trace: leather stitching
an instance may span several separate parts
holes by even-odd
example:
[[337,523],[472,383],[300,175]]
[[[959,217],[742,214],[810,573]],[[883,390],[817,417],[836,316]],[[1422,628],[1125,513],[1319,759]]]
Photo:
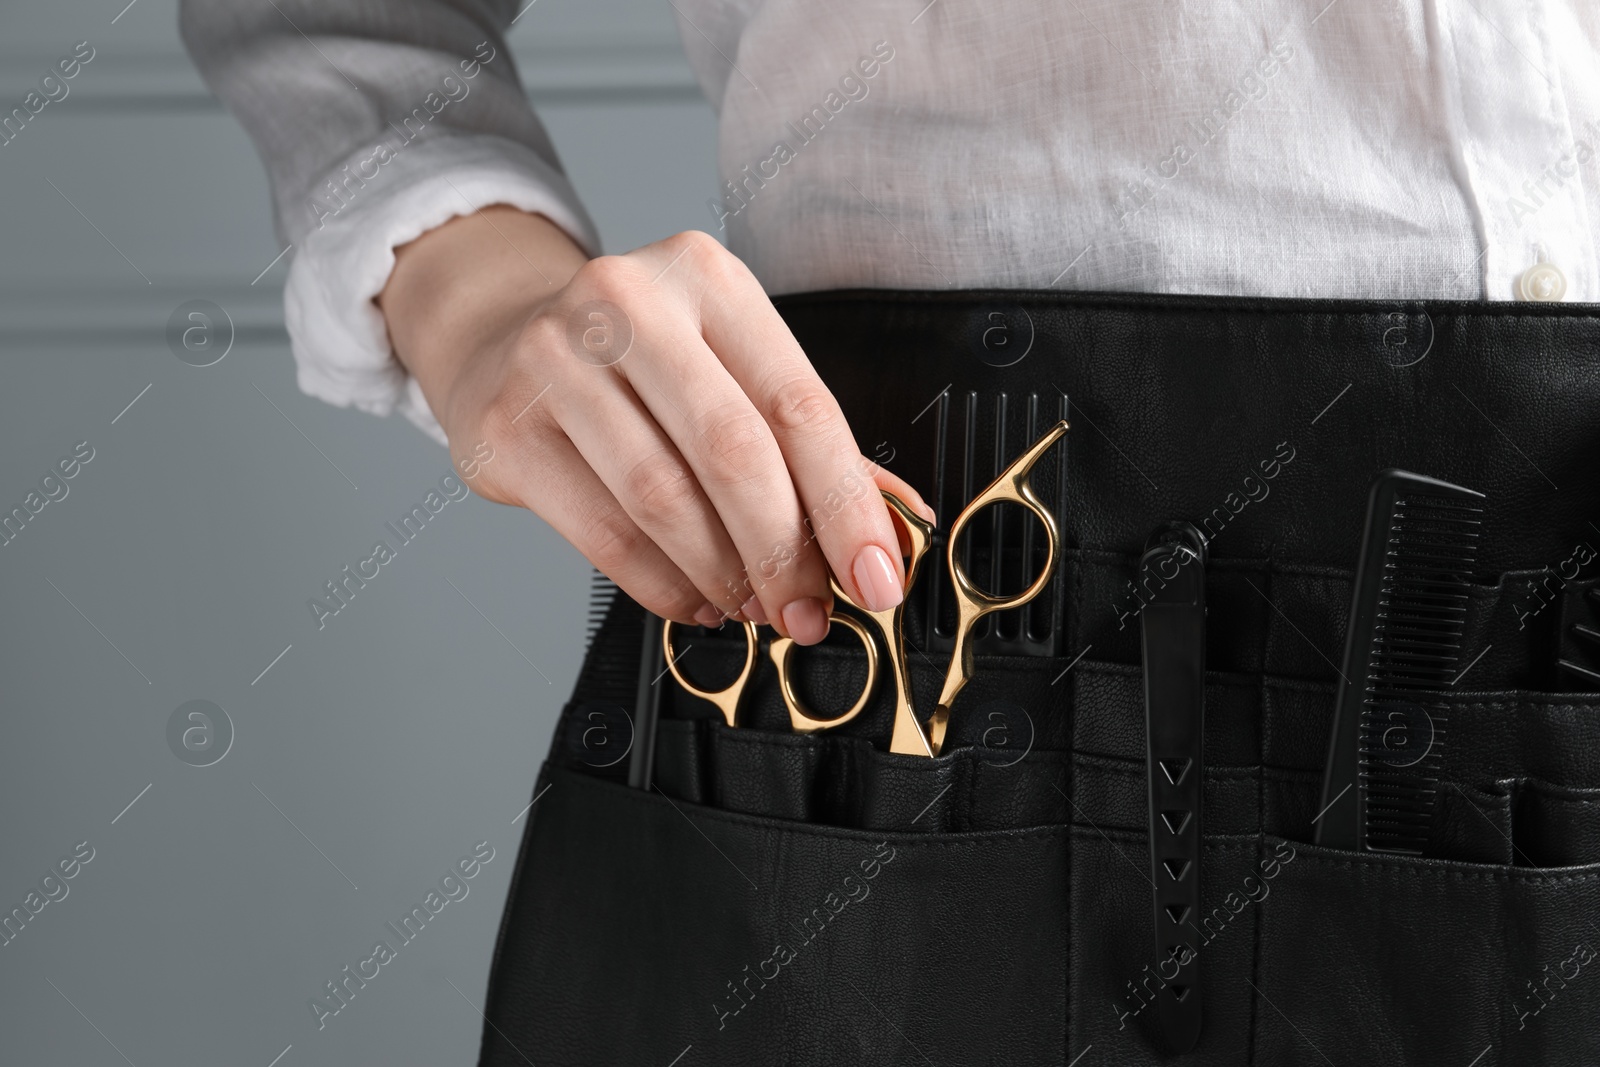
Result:
[[930,306],[977,305],[1001,300],[1026,306],[1047,306],[1069,311],[1137,311],[1171,316],[1217,310],[1270,317],[1321,314],[1362,322],[1384,323],[1399,308],[1427,309],[1441,318],[1600,321],[1600,304],[1573,302],[1530,307],[1524,303],[1459,300],[1412,300],[1387,302],[1340,299],[1264,298],[1186,294],[1085,294],[1066,291],[1043,293],[1036,290],[970,289],[949,291],[848,289],[774,295],[772,300],[779,309],[826,303],[889,303]]
[[[691,804],[696,819],[746,826],[771,833],[819,837],[832,840],[891,841],[897,846],[913,847],[921,845],[966,849],[1008,845],[1033,837],[1065,837],[1074,827],[1064,824],[1008,830],[973,831],[962,840],[939,840],[944,834],[910,833],[899,831],[876,831],[837,827],[823,827],[731,812]],[[618,801],[652,807],[659,811],[670,813],[672,805],[656,794],[650,794],[598,778],[558,767],[553,771],[566,783],[609,794]],[[674,800],[680,807],[691,802]]]

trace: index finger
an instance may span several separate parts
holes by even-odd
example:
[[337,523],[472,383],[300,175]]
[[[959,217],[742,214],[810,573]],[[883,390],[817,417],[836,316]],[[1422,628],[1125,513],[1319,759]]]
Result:
[[905,576],[899,534],[880,495],[876,475],[879,468],[864,458],[836,399],[821,379],[755,278],[740,264],[741,277],[702,303],[702,334],[773,432],[810,522],[811,531],[834,575],[855,601],[873,612],[889,609],[903,600]]

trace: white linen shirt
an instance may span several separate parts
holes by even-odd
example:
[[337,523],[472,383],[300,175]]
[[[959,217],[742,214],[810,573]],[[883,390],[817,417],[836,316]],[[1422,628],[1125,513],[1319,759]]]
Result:
[[[1002,287],[1304,297],[1600,300],[1593,207],[1600,189],[1600,6],[1571,0],[1231,0],[1205,3],[1150,0],[931,0],[674,0],[687,56],[718,116],[721,189],[708,191],[704,228],[723,237],[772,294],[843,287],[932,288]],[[373,300],[393,265],[392,248],[451,218],[497,202],[545,213],[592,253],[600,251],[593,227],[543,137],[482,123],[396,154],[388,180],[315,228],[288,218],[279,188],[280,229],[299,244],[286,287],[287,316],[302,388],[329,401],[383,413],[398,408],[442,440],[422,398],[393,357]],[[309,177],[317,185],[372,150],[378,131]],[[242,90],[221,59],[204,72],[237,111]],[[334,64],[356,63],[331,35],[321,42]],[[223,32],[189,11],[188,37]],[[415,3],[400,17],[426,20],[437,5]]]

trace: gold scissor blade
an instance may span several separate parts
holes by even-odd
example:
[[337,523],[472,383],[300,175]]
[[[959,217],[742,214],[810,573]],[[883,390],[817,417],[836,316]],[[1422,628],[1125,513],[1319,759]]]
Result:
[[903,630],[905,609],[910,590],[915,583],[920,563],[932,545],[934,526],[913,511],[891,491],[880,491],[892,514],[900,520],[906,530],[909,547],[906,585],[907,595],[895,608],[874,612],[855,602],[845,591],[836,578],[829,578],[834,595],[871,621],[884,641],[895,686],[895,709],[889,749],[892,753],[932,757],[937,754],[937,745],[931,743],[915,713]]
[[[914,711],[907,702],[901,702],[896,711],[890,746],[890,753],[924,756],[931,758],[937,756],[937,745],[930,742],[922,727],[916,720]],[[940,735],[942,741],[943,728],[941,724]]]
[[917,719],[911,699],[912,691],[903,635],[903,617],[905,601],[893,608],[877,612],[870,611],[855,604],[834,580],[834,593],[870,620],[883,638],[895,687],[895,709],[889,750],[893,753],[934,757],[938,747],[931,745]]

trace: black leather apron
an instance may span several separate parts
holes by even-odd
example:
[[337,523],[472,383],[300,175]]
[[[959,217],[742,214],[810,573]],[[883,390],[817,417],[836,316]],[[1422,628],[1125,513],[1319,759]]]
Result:
[[[944,755],[935,760],[888,754],[889,698],[836,732],[793,735],[769,669],[743,729],[726,729],[708,706],[668,684],[652,793],[634,790],[588,746],[587,690],[604,671],[636,670],[638,644],[617,638],[635,604],[620,595],[596,635],[537,785],[491,977],[482,1062],[488,1065],[1148,1064],[1165,1062],[1151,1000],[1153,962],[1136,562],[1150,530],[1173,518],[1199,525],[1209,537],[1202,1034],[1184,1063],[1595,1064],[1600,1051],[1600,694],[1555,665],[1573,622],[1584,622],[1600,525],[1600,319],[1593,305],[1248,300],[1022,292],[884,292],[797,295],[776,304],[844,408],[863,452],[912,482],[947,522],[996,469],[1062,414],[1073,427],[1034,480],[1059,517],[1065,548],[1059,584],[1025,622],[1002,623],[979,650],[977,676],[958,701]],[[1480,655],[1452,689],[1433,836],[1426,857],[1337,852],[1311,843],[1367,486],[1384,467],[1401,467],[1485,492],[1488,503],[1463,656]],[[843,707],[861,683],[860,648],[831,641],[806,654],[814,707]],[[907,629],[930,655],[912,660],[921,706],[931,707],[943,669],[939,602],[913,597]],[[743,644],[717,634],[702,643],[731,677]]]

